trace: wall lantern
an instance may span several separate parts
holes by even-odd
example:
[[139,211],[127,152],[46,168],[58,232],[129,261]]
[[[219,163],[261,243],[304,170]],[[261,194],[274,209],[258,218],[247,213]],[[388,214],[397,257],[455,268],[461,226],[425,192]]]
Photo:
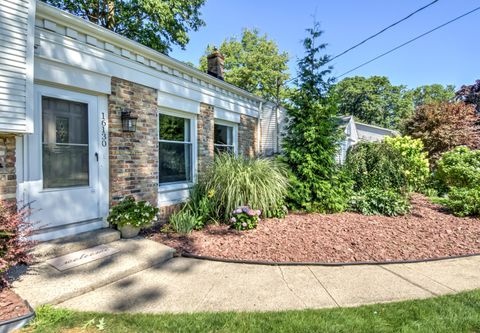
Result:
[[136,130],[136,125],[138,117],[137,117],[131,115],[131,111],[122,111],[121,115],[122,127],[123,132],[135,132]]

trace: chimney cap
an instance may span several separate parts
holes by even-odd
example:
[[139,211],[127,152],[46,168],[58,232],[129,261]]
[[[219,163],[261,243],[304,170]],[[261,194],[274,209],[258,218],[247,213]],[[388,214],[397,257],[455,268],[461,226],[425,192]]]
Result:
[[207,56],[208,60],[209,59],[216,57],[221,57],[219,58],[224,59],[224,57],[222,53],[214,46],[213,49],[212,53]]

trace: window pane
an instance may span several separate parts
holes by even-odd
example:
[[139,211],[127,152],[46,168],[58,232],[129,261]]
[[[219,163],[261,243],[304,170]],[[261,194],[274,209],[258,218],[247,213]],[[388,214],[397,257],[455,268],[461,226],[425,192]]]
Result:
[[219,154],[221,153],[225,153],[234,154],[234,147],[232,146],[227,146],[215,145],[215,153]]
[[173,141],[190,142],[190,121],[189,119],[161,114],[159,114],[159,139]]
[[215,124],[214,127],[214,143],[217,144],[232,145],[233,143],[233,127]]
[[167,183],[174,182],[191,181],[191,159],[192,149],[190,143],[177,143],[159,142],[159,183]]
[[78,186],[89,186],[89,160],[88,145],[76,146],[78,145],[65,145],[43,144],[43,184],[44,188],[58,188]]
[[84,103],[73,102],[54,98],[42,97],[42,131],[43,143],[42,148],[43,184],[44,188],[55,188],[79,186],[89,186],[89,158],[88,135],[88,105]]

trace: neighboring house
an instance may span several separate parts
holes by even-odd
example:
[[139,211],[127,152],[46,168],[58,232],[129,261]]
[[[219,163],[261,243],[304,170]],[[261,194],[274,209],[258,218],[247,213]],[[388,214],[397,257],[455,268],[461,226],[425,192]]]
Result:
[[282,134],[284,130],[286,118],[286,110],[281,106],[277,107],[277,105],[271,102],[268,102],[263,105],[260,117],[260,154],[264,156],[269,156],[277,154],[281,152],[281,148]]
[[[259,117],[272,118],[272,106],[260,98],[223,81],[223,58],[218,52],[209,56],[209,75],[103,28],[43,3],[32,0],[4,0],[0,9],[0,199],[15,200],[21,205],[28,204],[32,211],[31,219],[34,223],[34,239],[47,240],[105,227],[109,208],[128,195],[160,207],[161,217],[165,218],[185,199],[197,176],[213,158],[215,149],[250,156],[261,153]],[[278,137],[262,149],[278,151]]]
[[400,134],[397,131],[372,125],[367,124],[358,122],[354,120],[353,116],[345,116],[340,118],[341,126],[345,128],[344,131],[345,136],[344,140],[340,144],[340,149],[339,153],[337,157],[337,161],[342,164],[344,163],[349,148],[354,145],[361,141],[372,142],[379,141],[383,140],[386,136],[396,136]]

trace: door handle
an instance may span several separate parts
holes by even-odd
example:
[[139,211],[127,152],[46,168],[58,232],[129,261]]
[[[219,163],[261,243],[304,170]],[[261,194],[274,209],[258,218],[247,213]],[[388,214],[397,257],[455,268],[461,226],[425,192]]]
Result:
[[95,152],[95,156],[97,163],[99,159],[99,157],[98,152]]

